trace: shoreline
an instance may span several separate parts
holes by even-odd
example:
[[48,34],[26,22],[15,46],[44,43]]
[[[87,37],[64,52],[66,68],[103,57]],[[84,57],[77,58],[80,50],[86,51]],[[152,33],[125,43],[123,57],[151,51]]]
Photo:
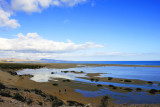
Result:
[[[82,93],[75,92],[75,89],[79,89],[93,91],[97,91],[104,88],[109,88],[111,91],[128,93],[128,91],[124,90],[126,88],[120,87],[116,87],[116,90],[111,88],[115,88],[115,86],[104,85],[101,87],[97,87],[97,85],[95,85],[87,83],[79,82],[77,83],[76,81],[64,82],[63,79],[59,79],[59,81],[53,81],[43,82],[41,83],[30,80],[31,76],[24,75],[24,76],[17,75],[13,75],[9,73],[12,72],[17,72],[15,71],[28,68],[33,69],[37,69],[45,67],[48,68],[55,68],[60,69],[67,68],[82,67],[89,66],[87,67],[98,66],[112,66],[115,64],[77,64],[49,63],[0,63],[0,81],[8,87],[11,88],[16,88],[21,89],[21,93],[26,93],[22,90],[28,89],[31,90],[35,89],[42,90],[44,93],[49,94],[55,96],[59,99],[66,103],[67,103],[68,100],[75,101],[81,103],[85,105],[89,104],[89,103],[93,105],[93,107],[98,107],[99,103],[100,104],[103,97],[104,96],[96,97],[86,97],[81,94]],[[109,107],[111,106],[118,107],[124,105],[122,104],[116,104],[111,101],[115,100],[111,98],[108,101],[108,105]],[[90,75],[89,77],[91,78],[98,79],[102,81],[106,81],[106,78],[94,78],[99,74],[88,74]],[[133,80],[131,81],[137,83],[141,82],[141,84],[146,84],[146,81],[143,81]],[[121,80],[123,78],[114,78],[110,81],[114,81],[116,82]],[[64,92],[59,93],[58,90],[64,91],[65,88],[67,90],[67,94]],[[135,67],[135,65],[131,65],[130,67]],[[54,86],[53,84],[58,84],[58,86]],[[119,66],[127,66],[125,65],[116,65]],[[127,106],[123,106],[126,107],[130,107],[128,104]],[[138,104],[139,106],[139,107],[143,106]],[[143,66],[137,66],[140,67],[145,67]],[[148,107],[152,107],[151,103],[150,106]],[[158,104],[152,104],[155,105],[160,105]],[[150,67],[152,66],[148,66],[146,67]],[[9,71],[11,71],[10,72],[6,72]],[[138,105],[137,104],[133,104],[136,105]]]
[[[67,68],[79,67],[90,66],[96,66],[94,67],[98,66],[96,67],[101,66],[112,66],[127,67],[156,67],[160,68],[160,64],[159,66],[157,65],[134,65],[120,64],[92,64],[78,63],[22,63],[8,62],[0,62],[0,64],[14,64],[21,65],[25,64],[30,65],[39,65],[44,67],[48,67],[49,69],[49,67],[54,68],[64,68],[62,67]],[[81,66],[78,66],[79,65]]]

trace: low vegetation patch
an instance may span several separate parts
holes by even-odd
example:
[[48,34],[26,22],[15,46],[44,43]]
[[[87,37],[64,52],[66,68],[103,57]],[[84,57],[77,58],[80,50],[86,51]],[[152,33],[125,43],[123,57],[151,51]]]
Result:
[[151,89],[149,92],[149,93],[154,94],[159,91],[155,89]]
[[113,89],[117,89],[116,85],[115,87],[114,85]]
[[4,84],[0,83],[0,89],[5,89],[6,87]]
[[109,85],[109,87],[114,87],[114,85]]
[[4,102],[4,100],[0,98],[0,102]]
[[0,66],[1,69],[14,69],[12,70],[19,69],[28,69],[26,68],[31,69],[35,69],[44,67],[45,66],[34,64],[30,64],[16,63],[1,63]]
[[44,104],[41,102],[39,102],[38,105],[42,106]]
[[102,87],[102,85],[101,84],[97,84],[98,87]]
[[0,95],[6,97],[12,97],[10,94],[10,92],[2,92],[4,91],[0,92]]
[[130,92],[134,89],[129,88],[128,88],[123,89]]
[[64,82],[70,82],[72,80],[66,79],[64,80],[62,81]]
[[133,82],[130,80],[124,80],[124,82]]
[[146,83],[153,84],[153,82],[149,81]]
[[142,89],[140,88],[136,88],[136,91],[142,91]]
[[58,86],[58,84],[57,83],[53,83],[53,86]]
[[18,88],[10,88],[8,89],[14,90],[18,90]]
[[14,76],[18,74],[17,73],[13,71],[7,71],[8,73]]
[[51,72],[51,74],[54,74],[54,72]]
[[68,105],[71,106],[75,106],[78,107],[76,106],[84,107],[85,105],[81,103],[74,101],[67,101]]
[[52,107],[58,107],[63,105],[64,103],[60,100],[56,99],[58,100],[56,100],[52,103]]
[[112,80],[114,78],[112,77],[108,77],[108,80]]
[[93,81],[96,80],[92,78],[89,80]]
[[25,102],[26,100],[23,96],[18,93],[15,93],[13,97],[13,99],[15,99],[22,102]]
[[70,72],[68,71],[62,71],[60,72],[66,73]]
[[30,105],[33,103],[32,99],[29,98],[27,101],[27,104]]
[[108,107],[108,103],[109,97],[108,96],[104,96],[101,100],[101,104],[100,107]]
[[90,79],[93,83],[93,81],[98,82],[100,80],[98,79],[94,79],[92,78]]
[[34,93],[43,97],[47,97],[46,96],[41,90],[35,89],[33,90],[32,91],[36,92]]
[[28,89],[24,89],[25,92],[32,92]]
[[84,73],[84,71],[80,71],[80,73]]

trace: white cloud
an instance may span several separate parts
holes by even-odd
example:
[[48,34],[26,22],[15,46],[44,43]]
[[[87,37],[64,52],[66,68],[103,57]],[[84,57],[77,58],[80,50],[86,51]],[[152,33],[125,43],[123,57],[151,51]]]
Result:
[[36,53],[57,53],[70,52],[78,50],[83,50],[93,48],[97,48],[104,47],[101,45],[97,45],[91,42],[87,42],[83,44],[76,44],[70,41],[66,42],[58,42],[50,40],[47,40],[42,38],[36,33],[28,33],[26,36],[22,34],[18,34],[17,37],[17,38],[12,39],[0,38],[0,51],[15,51],[25,53],[33,52]]
[[5,27],[16,28],[20,26],[21,25],[17,22],[18,21],[14,19],[10,19],[11,13],[6,11],[4,11],[0,6],[0,27]]
[[86,2],[86,0],[11,0],[11,4],[12,8],[16,11],[24,11],[29,13],[36,12],[40,12],[43,10],[41,9],[48,8],[50,6],[67,6],[71,7],[80,3]]

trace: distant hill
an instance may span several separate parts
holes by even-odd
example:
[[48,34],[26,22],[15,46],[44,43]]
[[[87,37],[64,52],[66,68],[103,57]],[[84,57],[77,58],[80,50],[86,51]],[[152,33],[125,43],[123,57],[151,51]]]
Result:
[[38,61],[40,60],[36,60],[26,59],[22,59],[10,58],[0,58],[0,62],[31,62]]
[[69,61],[61,60],[49,59],[40,59],[40,62],[51,63],[64,63]]

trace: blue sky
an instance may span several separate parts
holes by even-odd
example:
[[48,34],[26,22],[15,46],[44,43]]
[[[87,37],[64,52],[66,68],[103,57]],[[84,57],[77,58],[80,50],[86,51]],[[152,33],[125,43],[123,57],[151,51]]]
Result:
[[46,58],[66,60],[104,60],[108,61],[115,60],[160,60],[160,1],[158,0],[32,0],[29,2],[18,0],[7,0],[9,1],[0,0],[0,50],[1,58],[22,58],[37,59]]

